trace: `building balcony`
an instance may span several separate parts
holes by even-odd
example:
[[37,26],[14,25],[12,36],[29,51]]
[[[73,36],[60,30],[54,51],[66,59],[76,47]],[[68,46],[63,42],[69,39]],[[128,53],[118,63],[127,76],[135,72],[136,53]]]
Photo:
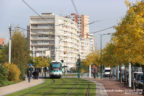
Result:
[[34,43],[36,44],[31,44],[31,46],[54,46],[54,44],[46,43],[36,43],[38,44]]
[[44,27],[40,26],[42,27],[32,27],[29,29],[40,29],[45,30],[43,29],[48,30],[53,30],[55,28],[53,27]]
[[54,23],[53,19],[52,21],[30,21],[30,24],[54,24]]
[[47,50],[49,50],[49,48],[35,48],[35,51],[43,51],[43,52]]
[[54,34],[50,34],[50,32],[31,32],[31,35],[42,35],[40,34],[47,35],[54,36]]
[[30,40],[56,40],[53,38],[44,37],[42,38],[30,38]]

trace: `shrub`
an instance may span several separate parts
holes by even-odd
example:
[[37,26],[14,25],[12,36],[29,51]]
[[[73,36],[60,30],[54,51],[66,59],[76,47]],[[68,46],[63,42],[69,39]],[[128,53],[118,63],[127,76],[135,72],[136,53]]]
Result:
[[16,82],[20,80],[20,78],[19,78],[21,73],[19,68],[16,66],[18,65],[6,63],[3,65],[7,68],[8,72],[8,80],[11,81],[15,81]]
[[0,65],[0,86],[4,85],[4,82],[7,81],[8,76],[8,72],[6,68],[4,66]]

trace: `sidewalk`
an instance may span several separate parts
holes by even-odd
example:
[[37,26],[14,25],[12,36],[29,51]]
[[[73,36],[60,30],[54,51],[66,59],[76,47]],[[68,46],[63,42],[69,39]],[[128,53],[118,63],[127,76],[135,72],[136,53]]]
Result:
[[28,88],[42,83],[45,81],[42,79],[35,80],[31,79],[31,81],[29,84],[27,80],[14,84],[8,86],[0,87],[0,96],[3,96],[17,91],[21,91],[20,90]]
[[[104,80],[100,79],[96,79],[94,80],[104,85],[105,88],[108,95],[109,96],[142,96],[141,93],[141,91],[140,90],[134,91],[130,88],[126,87],[124,87],[124,84],[119,82],[115,80],[103,79]],[[98,94],[97,96],[99,96]]]
[[[86,79],[84,80],[88,80],[95,83],[96,85],[96,96],[108,96],[108,95],[102,83],[97,82],[95,79]],[[116,95],[115,94],[115,96],[116,96]]]

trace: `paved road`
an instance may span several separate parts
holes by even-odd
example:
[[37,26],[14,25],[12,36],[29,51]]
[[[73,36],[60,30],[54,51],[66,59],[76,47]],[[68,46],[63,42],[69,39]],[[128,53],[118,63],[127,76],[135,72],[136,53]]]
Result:
[[40,79],[36,80],[31,80],[31,81],[29,84],[27,80],[14,84],[8,86],[2,87],[0,87],[0,96],[3,96],[14,92],[19,91],[23,89],[24,89],[40,84],[44,82],[44,80],[43,79]]

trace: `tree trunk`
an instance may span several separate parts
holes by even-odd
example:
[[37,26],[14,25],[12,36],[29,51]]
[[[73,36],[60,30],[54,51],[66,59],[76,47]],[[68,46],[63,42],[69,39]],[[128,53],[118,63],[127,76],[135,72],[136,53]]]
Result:
[[125,65],[124,74],[124,86],[126,86],[127,82],[127,73],[126,75],[127,71],[126,73],[126,67]]
[[120,81],[122,84],[122,69],[120,64]]

